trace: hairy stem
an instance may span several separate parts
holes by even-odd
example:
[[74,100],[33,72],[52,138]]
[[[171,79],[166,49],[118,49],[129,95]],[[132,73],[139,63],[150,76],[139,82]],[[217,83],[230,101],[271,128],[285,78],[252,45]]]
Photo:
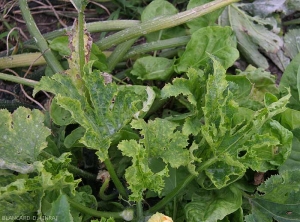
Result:
[[38,82],[33,80],[28,79],[20,77],[7,74],[3,73],[0,73],[0,78],[1,80],[10,81],[15,83],[22,84],[27,86],[34,87],[37,83],[38,85]]
[[85,63],[85,48],[86,48],[84,40],[84,13],[82,9],[78,14],[78,47],[79,59],[79,63],[80,75],[83,75],[83,71]]
[[[180,184],[173,190],[168,194],[160,201],[155,205],[148,210],[149,213],[154,213],[158,211],[162,208],[167,204],[182,191],[196,178],[196,176],[191,174]],[[197,172],[199,173],[204,170],[209,166],[217,161],[217,158],[212,158],[203,163],[198,167]]]
[[47,42],[46,41],[43,37],[38,28],[32,16],[28,7],[27,0],[19,0],[19,6],[28,29],[28,30],[32,36],[38,46],[40,51],[43,55],[48,64],[52,70],[56,73],[64,71],[64,70],[59,62],[48,46]]
[[123,219],[124,219],[122,215],[123,212],[112,212],[98,211],[94,209],[90,208],[87,207],[77,202],[70,199],[68,199],[68,201],[70,205],[71,206],[77,210],[83,213],[96,217],[101,217],[108,218],[112,217],[118,219],[116,218]]
[[118,177],[110,160],[111,159],[106,159],[104,162],[107,169],[110,174],[110,176],[112,180],[119,192],[122,196],[124,199],[128,199],[128,195],[126,191],[126,190],[121,182]]
[[46,64],[46,62],[41,53],[37,52],[39,53],[27,53],[14,55],[12,56],[0,57],[0,69],[13,68],[31,66],[37,66]]
[[130,39],[136,38],[146,34],[168,28],[174,27],[196,18],[214,11],[218,9],[226,6],[232,3],[239,1],[240,0],[217,0],[212,2],[211,2],[171,16],[150,20],[140,24],[133,27],[128,28],[117,33],[107,37],[101,40],[96,43],[102,51],[104,50],[116,45],[117,45]]
[[108,177],[107,179],[105,179],[101,187],[99,192],[99,196],[102,200],[106,201],[111,200],[117,197],[117,194],[113,194],[107,195],[105,194],[105,190],[106,190],[109,184],[110,180]]
[[136,39],[134,38],[135,39],[131,39],[117,46],[116,48],[113,52],[108,58],[108,68],[111,72],[115,67],[120,61],[124,60],[124,56],[133,44],[134,43]]

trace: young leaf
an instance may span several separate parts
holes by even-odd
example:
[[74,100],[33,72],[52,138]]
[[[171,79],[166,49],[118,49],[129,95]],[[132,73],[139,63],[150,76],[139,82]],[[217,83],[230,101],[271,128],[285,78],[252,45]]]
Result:
[[131,72],[131,74],[142,80],[164,80],[162,81],[168,80],[173,72],[173,60],[161,57],[157,57],[147,56],[148,57],[144,57],[137,59],[133,66],[133,68]]
[[188,43],[185,51],[180,58],[178,63],[174,69],[179,73],[186,72],[189,67],[197,68],[205,65],[209,60],[209,54],[215,56],[221,63],[225,68],[231,67],[239,56],[239,52],[236,48],[236,42],[232,32],[231,28],[227,27],[222,27],[216,26],[214,27],[207,27],[200,29],[192,34],[191,39]]
[[0,110],[0,135],[1,133],[0,142],[0,150],[1,154],[0,159],[0,168],[13,170],[23,174],[28,173],[34,171],[34,167],[33,163],[36,161],[39,154],[47,145],[46,139],[50,134],[50,130],[44,126],[44,116],[40,111],[36,110],[32,111],[23,107],[19,107],[12,115],[6,110]]
[[[233,95],[228,89],[228,85],[225,75],[225,71],[218,62],[214,60],[214,75],[209,76],[207,84],[207,92],[205,96],[205,106],[203,107],[204,117],[204,124],[201,128],[202,133],[208,145],[209,149],[206,148],[201,157],[203,162],[207,161],[212,163],[205,169],[205,174],[209,179],[217,188],[221,188],[242,176],[247,168],[262,172],[271,169],[275,169],[286,160],[291,151],[292,133],[286,129],[277,122],[272,117],[284,111],[290,95],[283,97],[279,100],[269,104],[269,96],[274,97],[266,93],[265,98],[265,108],[257,111],[250,117],[240,122],[235,123],[234,119],[236,115],[239,115],[239,106],[234,100]],[[199,182],[206,187],[210,182],[203,178]]]
[[[133,120],[131,124],[134,129],[141,129],[140,133],[144,137],[138,142],[134,140],[122,141],[117,147],[122,151],[123,155],[131,157],[133,164],[126,171],[125,176],[129,184],[132,194],[129,199],[137,201],[142,200],[143,192],[147,189],[160,193],[164,185],[163,178],[168,175],[168,163],[172,168],[177,168],[180,166],[185,166],[189,164],[189,151],[184,148],[188,145],[187,141],[187,137],[180,132],[175,130],[178,125],[163,119],[156,119],[153,121],[149,121],[148,124],[141,119],[137,120]],[[151,169],[154,168],[151,163],[157,161],[161,160],[166,164],[162,164],[162,169],[155,169],[156,173]]]
[[203,116],[202,108],[203,104],[203,97],[205,93],[205,81],[206,79],[203,72],[201,70],[197,70],[192,68],[189,68],[187,74],[188,79],[182,78],[175,78],[172,85],[167,83],[162,90],[161,93],[162,98],[167,98],[173,96],[177,96],[181,95],[186,96],[189,103],[191,104],[187,107],[191,112],[183,115],[188,116],[185,120],[183,127],[183,134],[187,135],[191,134],[196,135],[200,132],[201,128],[201,123],[200,121]]
[[233,186],[231,186],[218,190],[209,191],[202,189],[200,190],[192,196],[192,201],[186,205],[185,210],[188,221],[194,222],[199,221],[216,222],[223,219],[227,215],[237,210],[241,207],[242,203],[242,193],[240,189]]
[[59,196],[52,204],[51,212],[49,216],[51,219],[51,217],[55,218],[59,218],[59,221],[72,222],[73,222],[73,218],[71,214],[70,213],[70,206],[66,195],[63,194]]
[[299,183],[300,175],[299,169],[294,171],[284,171],[280,174],[271,176],[265,183],[258,187],[258,191],[262,194],[256,194],[254,198],[248,198],[250,204],[252,208],[252,214],[246,216],[245,219],[247,222],[258,221],[272,221],[273,219],[279,222],[294,221],[299,221],[300,219],[299,209],[300,205],[300,187]]

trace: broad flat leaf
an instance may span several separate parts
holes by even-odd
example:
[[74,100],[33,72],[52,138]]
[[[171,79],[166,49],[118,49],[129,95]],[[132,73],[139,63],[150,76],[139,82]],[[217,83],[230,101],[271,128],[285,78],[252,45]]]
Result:
[[[171,167],[176,168],[188,165],[190,161],[189,155],[189,151],[185,149],[188,144],[187,141],[188,137],[184,135],[179,131],[175,130],[178,125],[167,120],[161,119],[156,119],[147,123],[143,119],[133,120],[131,124],[132,128],[141,130],[140,133],[144,137],[139,142],[132,140],[127,141],[125,140],[118,144],[118,148],[122,151],[123,155],[131,157],[133,164],[126,171],[125,176],[129,184],[129,188],[132,190],[131,200],[140,201],[143,196],[143,192],[147,189],[160,193],[164,185],[164,177],[168,175],[168,163]],[[160,170],[155,169],[156,173],[155,173],[151,166],[153,161],[155,162],[156,160],[161,161],[161,160],[165,163]]]
[[33,163],[36,161],[39,154],[47,145],[46,139],[50,134],[50,130],[44,126],[44,115],[38,110],[34,110],[32,111],[24,107],[20,107],[12,114],[5,110],[0,110],[0,154],[1,152],[0,161],[0,169],[9,169],[21,173],[25,174],[34,171]]
[[245,217],[246,221],[273,221],[273,219],[279,222],[285,222],[300,221],[300,215],[299,211],[300,203],[300,186],[299,182],[300,178],[300,173],[299,169],[294,171],[283,171],[278,175],[274,175],[270,177],[267,181],[258,187],[260,194],[256,194],[254,198],[249,198],[248,200],[252,207],[252,214]]
[[300,105],[299,100],[300,102],[299,93],[299,87],[300,87],[298,83],[299,78],[298,76],[300,64],[300,52],[291,62],[287,67],[282,76],[281,79],[279,86],[279,90],[284,93],[288,90],[286,89],[289,88],[291,92],[292,97],[291,95],[290,101],[288,106],[294,109],[299,110],[300,110]]
[[[165,0],[153,0],[155,1],[150,1],[152,2],[146,6],[141,15],[141,21],[144,22],[150,20],[155,20],[155,19],[160,17],[174,15],[178,13],[178,11],[174,5],[169,2]],[[161,30],[156,32],[150,33],[146,35],[145,36],[148,42],[149,42],[166,39],[168,38],[172,38],[185,35],[185,30],[183,27],[179,26],[178,27],[170,28],[165,30]]]
[[168,80],[173,72],[173,60],[161,57],[157,57],[147,56],[148,57],[144,57],[137,59],[133,66],[133,68],[131,72],[131,74],[142,80]]
[[292,149],[291,153],[286,161],[279,167],[279,171],[280,173],[284,171],[291,170],[300,170],[300,140],[299,142],[300,136],[300,129],[298,128],[294,130],[293,131],[294,136],[293,138]]
[[233,186],[229,186],[220,190],[209,191],[202,189],[193,195],[191,202],[186,205],[185,209],[187,220],[190,222],[216,222],[223,219],[227,215],[231,214],[240,208],[242,204],[242,193],[240,189]]
[[80,124],[86,130],[84,135],[79,142],[92,149],[98,150],[97,154],[101,160],[105,160],[107,157],[108,149],[110,145],[112,137],[133,118],[133,116],[138,115],[142,112],[147,112],[151,105],[154,99],[154,93],[152,89],[148,87],[139,86],[119,87],[114,83],[105,84],[104,79],[99,70],[91,71],[92,63],[88,63],[85,68],[84,76],[82,78],[85,87],[88,93],[90,102],[87,102],[87,98],[80,94],[80,90],[75,86],[69,77],[57,74],[50,78],[42,78],[36,90],[42,89],[56,94],[57,104],[71,113],[73,120]]
[[205,173],[209,180],[201,177],[200,183],[206,187],[212,182],[215,187],[221,188],[241,177],[247,168],[262,172],[271,169],[275,169],[286,160],[291,151],[292,133],[279,124],[277,121],[270,119],[274,116],[284,111],[290,95],[283,97],[279,101],[268,102],[275,98],[267,93],[265,96],[265,108],[254,112],[253,115],[239,122],[235,123],[233,120],[239,113],[239,106],[234,100],[233,95],[228,89],[228,83],[226,80],[225,71],[218,62],[214,60],[214,74],[209,76],[207,83],[207,92],[205,96],[205,106],[203,107],[204,119],[204,124],[201,128],[202,134],[206,141],[208,146],[201,156],[203,165],[207,161],[211,164],[205,169]]
[[70,213],[70,206],[66,195],[62,194],[52,203],[52,206],[50,215],[47,215],[51,218],[57,218],[57,221],[73,222],[73,218]]
[[299,37],[300,33],[300,29],[293,29],[291,30],[290,30],[285,34],[284,39],[285,46],[284,50],[287,55],[292,59],[298,55],[300,51],[300,41]]
[[299,128],[300,128],[300,111],[288,108],[282,113],[281,112],[280,119],[281,117],[280,121],[282,125],[291,130],[293,130]]
[[208,27],[202,28],[198,30],[192,34],[191,39],[188,43],[185,51],[181,56],[178,63],[175,67],[175,70],[179,73],[186,72],[189,67],[197,68],[206,65],[209,60],[209,54],[215,56],[226,69],[233,65],[233,64],[239,56],[239,52],[236,48],[236,43],[235,38],[232,31],[230,27],[223,27],[215,26],[213,27]]
[[197,70],[192,68],[190,68],[187,73],[188,79],[182,78],[175,78],[171,84],[166,84],[162,90],[161,93],[162,98],[168,98],[172,96],[176,97],[180,95],[185,96],[190,104],[188,108],[191,113],[184,114],[185,120],[183,127],[183,134],[187,135],[191,134],[196,135],[200,132],[201,128],[201,123],[200,121],[203,116],[202,108],[203,104],[202,100],[205,93],[205,81],[206,79],[203,72],[201,70]]
[[[237,38],[238,46],[239,50],[248,61],[252,64],[258,67],[265,69],[269,67],[267,60],[264,55],[260,53],[261,48],[265,53],[271,53],[275,55],[280,51],[283,46],[283,41],[278,35],[273,32],[268,30],[262,23],[261,25],[261,20],[257,20],[257,19],[246,14],[243,10],[239,9],[237,4],[234,4],[227,7],[222,15],[221,22],[222,26],[230,25],[234,31]],[[281,63],[285,64],[284,60],[279,62],[278,67],[282,67]],[[277,55],[277,59],[282,57]]]
[[254,2],[246,4],[242,4],[242,8],[247,11],[253,15],[256,15],[262,17],[266,17],[275,12],[280,12],[285,11],[285,1],[287,0],[275,0],[277,1],[271,0],[255,0]]
[[[191,21],[186,23],[189,28],[191,29],[191,33],[192,33],[201,28],[209,26],[213,26],[220,15],[222,13],[223,9],[222,8],[212,12],[195,19],[194,19]],[[211,2],[213,0],[190,0],[187,6],[187,9],[191,9],[198,6]]]

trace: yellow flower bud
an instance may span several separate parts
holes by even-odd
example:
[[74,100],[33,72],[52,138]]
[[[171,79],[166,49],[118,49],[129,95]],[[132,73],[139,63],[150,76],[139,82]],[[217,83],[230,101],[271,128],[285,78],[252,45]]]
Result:
[[161,213],[157,213],[153,215],[152,215],[150,219],[149,218],[148,222],[173,222],[172,218],[169,217]]

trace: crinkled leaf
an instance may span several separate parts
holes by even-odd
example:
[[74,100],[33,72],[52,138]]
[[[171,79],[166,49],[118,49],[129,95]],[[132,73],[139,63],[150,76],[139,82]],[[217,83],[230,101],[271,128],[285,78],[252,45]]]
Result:
[[270,177],[267,181],[258,187],[260,194],[256,194],[254,198],[248,198],[249,202],[252,208],[252,214],[245,217],[246,221],[272,221],[273,219],[279,222],[299,221],[300,219],[299,209],[300,205],[300,187],[299,183],[300,177],[300,173],[299,169],[294,171],[283,171],[278,175],[274,175]]
[[222,27],[217,26],[213,27],[208,27],[202,28],[192,34],[191,39],[188,43],[185,51],[181,56],[178,63],[175,68],[178,73],[185,72],[187,71],[189,67],[197,68],[206,65],[209,60],[209,54],[213,55],[220,61],[222,65],[226,68],[230,67],[236,60],[239,56],[239,52],[236,48],[236,43],[235,38],[232,31],[230,27]]
[[44,126],[44,115],[38,110],[34,110],[32,111],[23,107],[20,107],[12,114],[5,110],[0,110],[0,135],[0,150],[1,154],[0,159],[0,169],[8,169],[16,171],[20,173],[28,173],[34,171],[33,163],[36,161],[39,154],[47,145],[46,139],[50,134],[50,130]]
[[173,80],[173,84],[166,84],[162,90],[161,93],[162,98],[167,98],[173,96],[177,97],[177,96],[181,95],[185,96],[190,104],[188,108],[191,112],[183,115],[188,115],[183,126],[183,133],[187,135],[191,134],[195,135],[199,133],[201,128],[201,123],[200,121],[203,116],[203,113],[201,108],[203,105],[203,97],[205,93],[205,81],[206,79],[203,72],[201,70],[197,70],[192,68],[190,68],[187,73],[188,79],[182,78],[176,78]]
[[148,57],[144,57],[137,59],[133,66],[133,68],[131,72],[131,74],[142,80],[168,80],[173,72],[173,60],[161,57],[157,57],[147,56]]
[[[192,33],[201,28],[209,26],[213,26],[220,15],[222,13],[223,9],[222,8],[209,13],[204,15],[200,17],[186,23],[189,28],[191,29],[191,33]],[[187,9],[191,9],[198,6],[211,2],[213,0],[190,0],[187,6]]]
[[[155,1],[151,1],[151,3],[146,6],[141,15],[141,21],[143,22],[165,16],[175,15],[178,11],[176,7],[174,5],[169,2],[165,0],[153,0]],[[180,36],[185,35],[185,30],[183,27],[177,26],[178,27],[170,28],[165,30],[161,30],[156,32],[150,33],[146,35],[145,36],[148,42],[149,42],[166,39],[168,38],[172,38]]]
[[[125,176],[129,184],[132,194],[130,198],[137,201],[142,199],[143,192],[147,189],[160,193],[164,185],[164,181],[163,178],[168,175],[168,163],[172,168],[177,168],[180,166],[185,166],[189,164],[189,153],[187,149],[185,149],[188,144],[187,141],[187,136],[183,135],[180,131],[176,131],[177,124],[171,122],[163,119],[156,119],[147,123],[143,119],[133,120],[131,124],[134,129],[139,129],[144,138],[140,140],[139,143],[133,140],[123,141],[117,147],[122,151],[123,155],[131,157],[133,164],[126,171]],[[157,160],[161,160],[166,164],[162,164],[162,169],[155,173],[151,166],[151,162]]]
[[191,222],[216,222],[223,219],[227,215],[232,213],[240,208],[242,204],[242,192],[237,188],[233,186],[229,186],[220,190],[209,191],[202,189],[200,190],[192,196],[192,201],[186,205],[185,209],[187,220]]
[[300,29],[292,29],[287,32],[284,37],[285,49],[285,53],[291,58],[293,58],[297,56],[298,53],[299,55],[300,49],[300,39],[299,37],[300,33]]
[[[207,92],[205,96],[205,105],[203,108],[205,124],[201,127],[203,136],[208,144],[210,151],[206,151],[201,157],[204,163],[206,158],[211,163],[205,170],[206,175],[216,188],[221,188],[234,181],[244,174],[247,168],[262,172],[271,169],[275,169],[286,160],[291,151],[292,133],[286,129],[276,121],[270,118],[284,111],[290,95],[284,97],[277,101],[270,100],[273,96],[266,94],[265,97],[265,108],[257,111],[250,117],[239,122],[235,123],[234,118],[239,112],[239,106],[235,101],[232,94],[228,89],[228,83],[225,76],[225,71],[218,62],[214,60],[214,74],[209,77],[207,83]],[[203,178],[202,185],[206,186],[210,183]]]
[[[89,96],[90,104],[87,100],[86,97],[81,95],[80,92],[68,76],[59,75],[57,74],[50,78],[44,78],[40,81],[40,85],[37,89],[42,89],[56,94],[57,104],[71,113],[73,120],[80,124],[86,130],[84,136],[79,142],[83,143],[84,145],[93,149],[99,150],[98,155],[101,160],[106,160],[108,149],[110,145],[111,138],[135,116],[138,112],[147,112],[151,105],[154,99],[154,92],[148,87],[139,86],[119,87],[114,83],[105,84],[104,79],[99,70],[91,71],[92,63],[88,63],[85,68],[85,73],[83,77],[84,84]],[[143,101],[147,101],[143,105]]]
[[294,108],[292,109],[300,110],[300,105],[299,100],[300,102],[299,94],[299,90],[300,86],[298,82],[299,81],[300,67],[300,52],[291,62],[287,67],[282,76],[281,79],[279,86],[279,90],[283,93],[285,93],[289,87],[291,93],[291,97],[288,106]]
[[[238,44],[239,50],[248,61],[256,66],[266,69],[269,67],[267,60],[264,55],[260,52],[261,48],[265,53],[277,54],[283,46],[283,41],[278,35],[273,32],[268,30],[262,23],[261,25],[261,20],[257,20],[257,19],[248,15],[242,10],[237,7],[239,5],[232,5],[227,7],[222,15],[221,21],[222,25],[230,25],[235,32]],[[278,67],[282,67],[283,64],[278,64]],[[280,60],[280,63],[286,64],[285,62]],[[284,60],[286,58],[281,58]]]
[[59,158],[55,159],[49,159],[43,162],[35,162],[35,168],[37,169],[38,175],[33,177],[26,177],[20,178],[15,175],[14,181],[7,185],[0,187],[0,216],[14,216],[31,215],[36,213],[40,216],[45,215],[47,209],[41,208],[43,207],[42,202],[50,197],[56,199],[61,191],[69,195],[73,195],[80,180],[74,180],[73,175],[67,171],[67,166],[70,161],[67,155],[63,155]]

